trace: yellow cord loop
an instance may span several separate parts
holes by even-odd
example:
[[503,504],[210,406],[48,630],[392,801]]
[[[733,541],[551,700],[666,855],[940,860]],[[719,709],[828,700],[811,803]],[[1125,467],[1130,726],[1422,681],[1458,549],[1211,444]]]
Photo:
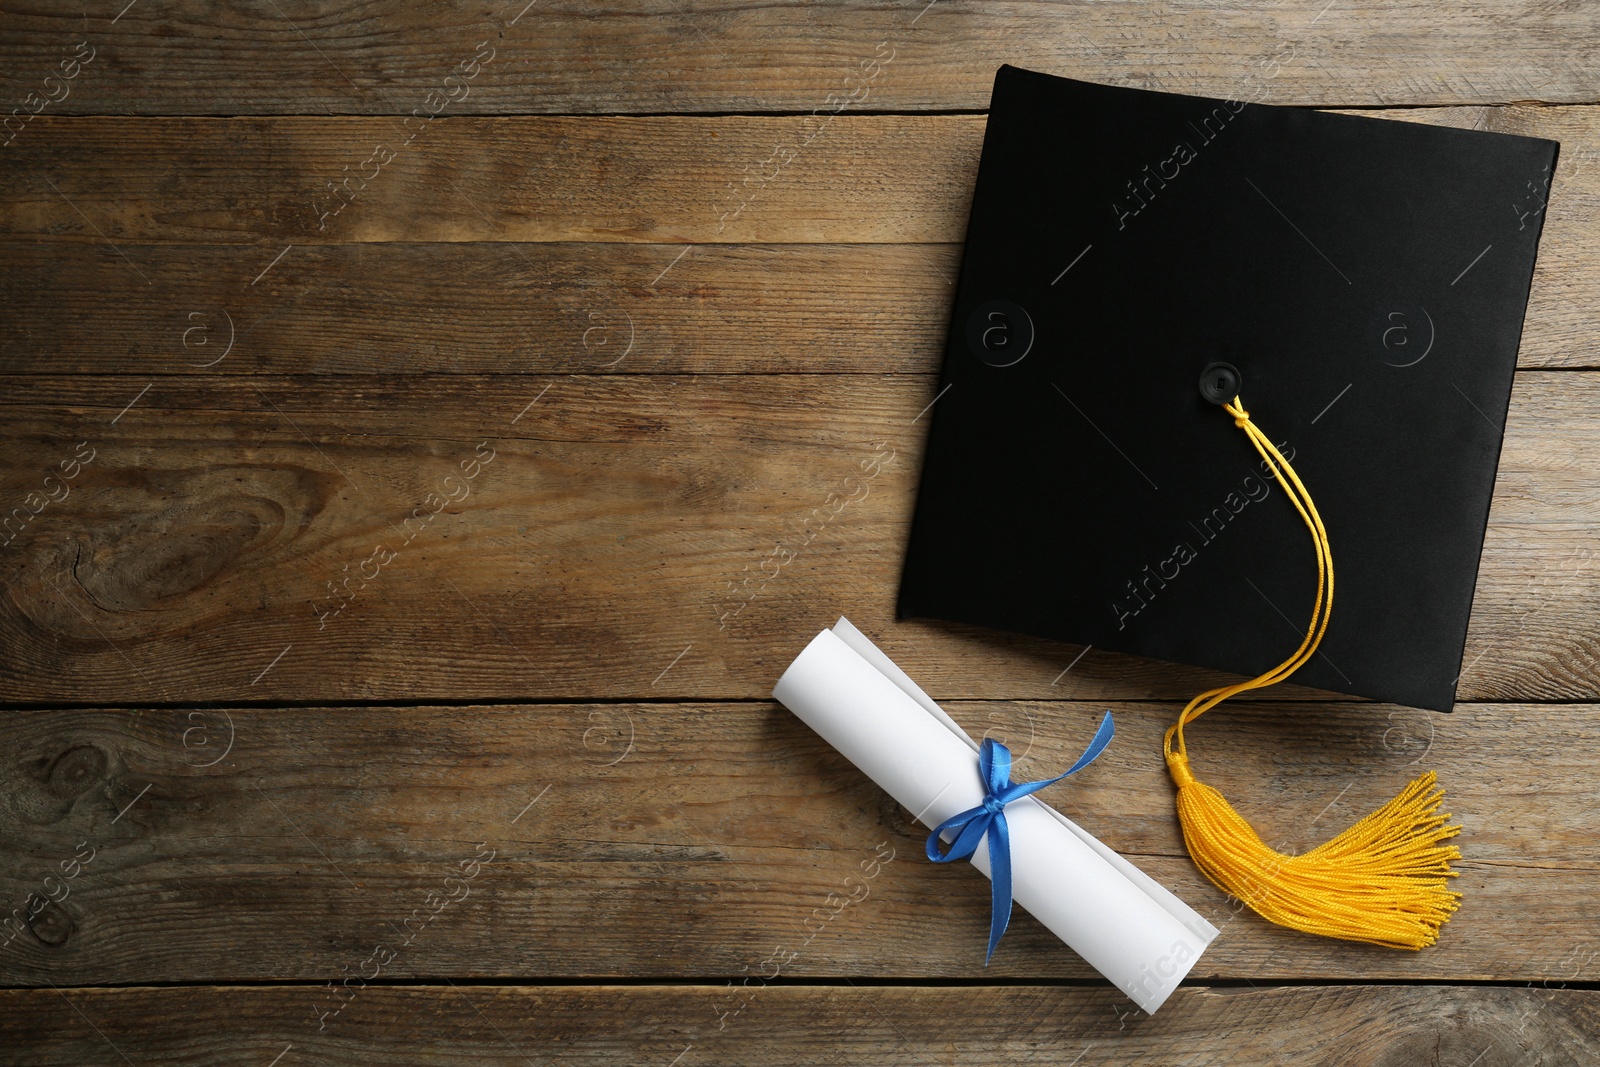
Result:
[[1398,948],[1420,949],[1436,942],[1440,927],[1459,906],[1460,893],[1447,889],[1451,860],[1461,858],[1457,846],[1440,844],[1461,830],[1437,812],[1443,797],[1432,771],[1410,783],[1401,794],[1330,841],[1302,855],[1286,855],[1269,847],[1219,792],[1194,778],[1184,743],[1184,727],[1235,694],[1283,682],[1314,655],[1327,628],[1333,603],[1334,577],[1328,534],[1309,494],[1290,464],[1257,426],[1236,396],[1224,409],[1245,432],[1311,532],[1318,564],[1318,587],[1311,621],[1300,647],[1289,658],[1255,679],[1205,691],[1190,701],[1164,738],[1164,754],[1177,791],[1177,810],[1187,846],[1198,867],[1214,883],[1272,922],[1310,933]]

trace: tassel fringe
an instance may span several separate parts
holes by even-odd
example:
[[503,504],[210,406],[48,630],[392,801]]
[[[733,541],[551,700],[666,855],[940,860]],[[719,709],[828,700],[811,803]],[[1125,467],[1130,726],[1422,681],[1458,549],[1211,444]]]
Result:
[[1301,855],[1285,855],[1269,847],[1217,790],[1195,779],[1183,754],[1171,753],[1167,762],[1178,789],[1177,808],[1187,847],[1197,865],[1210,880],[1272,922],[1317,935],[1413,950],[1435,944],[1441,927],[1458,907],[1461,894],[1447,888],[1447,878],[1457,877],[1449,862],[1461,858],[1457,846],[1440,844],[1459,833],[1460,825],[1447,825],[1450,815],[1437,813],[1444,797],[1431,771],[1411,782],[1399,795],[1329,841]]

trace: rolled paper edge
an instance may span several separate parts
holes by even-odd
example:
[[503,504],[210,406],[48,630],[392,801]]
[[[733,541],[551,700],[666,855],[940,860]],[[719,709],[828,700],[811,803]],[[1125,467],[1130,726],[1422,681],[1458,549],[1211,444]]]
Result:
[[[1129,891],[1143,896],[1186,930],[1196,943],[1193,947],[1181,941],[1174,942],[1168,953],[1140,965],[1138,976],[1125,983],[1111,982],[1147,1013],[1154,1014],[1186,976],[1217,934],[1217,929],[1153,879],[1082,829],[1035,798],[1029,797],[1018,803],[1036,803],[1097,855],[1128,883]],[[975,742],[940,708],[937,714],[927,705],[933,704],[898,667],[886,672],[876,659],[893,662],[844,618],[840,619],[854,634],[853,638],[827,629],[819,632],[783,673],[772,691],[773,698],[793,710],[783,696],[791,675],[819,642],[838,641],[881,678],[885,679],[975,750]],[[987,876],[987,843],[971,860]],[[876,655],[864,654],[855,637],[866,644]],[[806,717],[796,713],[800,719],[815,728]],[[924,825],[934,825],[924,818]]]

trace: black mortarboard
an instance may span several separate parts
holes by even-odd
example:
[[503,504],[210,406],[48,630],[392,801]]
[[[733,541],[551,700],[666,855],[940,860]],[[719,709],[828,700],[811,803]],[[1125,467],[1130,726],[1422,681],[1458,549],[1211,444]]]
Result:
[[1328,843],[1294,856],[1275,851],[1191,767],[1182,728],[1233,694],[1294,678],[1325,689],[1447,711],[1453,703],[1555,145],[1553,141],[1094,85],[1002,66],[996,80],[899,599],[898,613],[978,624],[1254,676],[1195,696],[1164,739],[1185,844],[1206,876],[1274,922],[1316,934],[1415,950],[1433,944],[1460,897],[1448,888],[1456,834],[1431,771]]
[[1323,517],[1338,569],[1338,597],[1324,641],[1294,681],[1340,692],[1446,711],[1453,701],[1548,184],[1558,146],[1549,140],[1097,85],[1002,66],[996,79],[898,606],[901,617],[937,617],[1253,676],[1282,660],[1304,631],[1318,586],[1305,527],[1232,420],[1204,394],[1222,385],[1293,463]]

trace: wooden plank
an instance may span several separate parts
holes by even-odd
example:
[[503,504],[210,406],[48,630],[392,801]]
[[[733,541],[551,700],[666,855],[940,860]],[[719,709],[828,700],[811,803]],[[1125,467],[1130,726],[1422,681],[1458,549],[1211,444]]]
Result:
[[[318,378],[9,377],[0,391],[0,434],[7,462],[0,486],[11,522],[0,605],[0,700],[57,703],[763,697],[804,640],[842,613],[885,638],[886,650],[940,698],[1186,699],[1217,676],[1081,648],[932,623],[890,624],[922,444],[919,416],[936,391],[929,375],[633,375],[506,378],[322,376]],[[1600,468],[1600,378],[1585,372],[1521,372],[1516,383],[1460,687],[1461,700],[1596,699],[1600,678],[1589,635],[1598,600],[1593,549],[1599,505],[1589,472]]]
[[[0,157],[0,235],[10,238],[83,241],[115,257],[108,244],[256,244],[228,272],[245,285],[284,245],[389,242],[873,243],[945,243],[962,241],[986,118],[981,115],[845,115],[818,129],[796,116],[455,118],[437,121],[412,140],[395,119],[310,117],[254,119],[44,117]],[[1600,152],[1600,107],[1519,109],[1505,118],[1484,107],[1382,111],[1384,117],[1463,127],[1516,122],[1526,133],[1558,128],[1569,147],[1571,184],[1591,195],[1600,184],[1597,168],[1580,164]],[[123,263],[137,278],[143,251],[132,247]],[[1571,224],[1594,226],[1579,211]]]
[[[365,182],[355,178],[348,203],[326,185],[360,169],[375,145],[395,143],[390,119],[41,119],[35,137],[0,156],[0,234],[14,269],[0,283],[15,323],[0,351],[12,370],[134,370],[127,358],[178,352],[177,371],[210,358],[177,343],[193,325],[227,314],[261,347],[281,337],[287,350],[247,365],[282,372],[403,369],[484,371],[553,369],[600,314],[654,326],[659,370],[834,369],[772,362],[818,346],[767,330],[803,316],[825,339],[868,338],[865,322],[896,338],[895,357],[841,361],[841,367],[894,370],[901,352],[940,333],[956,251],[950,245],[962,237],[984,119],[980,116],[851,116],[838,119],[785,166],[761,166],[778,145],[794,145],[800,118],[734,118],[462,119],[443,122]],[[1600,108],[1455,108],[1381,112],[1386,116],[1560,138],[1563,144],[1524,337],[1523,366],[1594,366],[1600,281]],[[712,350],[685,361],[685,340],[660,335],[680,325]],[[638,243],[658,248],[529,248],[545,242]],[[840,245],[830,249],[728,248],[748,242]],[[416,242],[508,244],[468,250],[415,247]],[[410,242],[399,248],[332,247]]]
[[153,283],[147,285],[106,247],[54,241],[0,244],[0,299],[11,326],[0,337],[0,359],[10,373],[208,374],[447,373],[915,373],[938,366],[960,248],[950,245],[674,245],[544,243],[347,244],[292,248],[256,285],[249,282],[273,257],[254,249],[212,245],[129,248]]
[[302,1067],[305,1063],[401,1061],[420,1065],[645,1064],[813,1066],[828,1063],[1049,1064],[1213,1067],[1235,1063],[1309,1065],[1450,1064],[1503,1067],[1589,1062],[1599,1054],[1600,994],[1592,990],[1442,986],[1366,987],[1180,988],[1154,1018],[1139,1012],[1110,990],[1063,987],[753,987],[741,997],[716,986],[423,987],[355,985],[344,1013],[318,1031],[313,994],[304,988],[43,989],[0,993],[0,1019],[34,1067],[200,1062],[243,1067]]
[[[765,702],[496,706],[12,711],[0,773],[0,807],[13,830],[0,843],[0,899],[32,922],[0,950],[0,983],[30,986],[321,978],[353,971],[382,943],[386,977],[720,977],[752,974],[779,947],[790,977],[1093,978],[1091,969],[1020,910],[992,964],[984,966],[990,887],[966,865],[931,865],[920,854],[926,830],[784,708]],[[1018,755],[1017,781],[1046,776],[1078,755],[1108,705],[1117,717],[1117,740],[1094,769],[1051,791],[1052,802],[1209,917],[1223,931],[1192,972],[1196,979],[1597,981],[1600,971],[1591,931],[1600,889],[1591,846],[1600,824],[1592,799],[1592,754],[1600,740],[1600,706],[1466,705],[1449,717],[1372,704],[1260,703],[1217,711],[1190,740],[1198,775],[1228,795],[1276,848],[1303,852],[1379,805],[1425,768],[1437,770],[1461,832],[1460,908],[1436,946],[1417,954],[1311,937],[1268,924],[1206,882],[1183,852],[1160,748],[1172,704],[1059,702],[950,702],[969,731],[1003,739]]]
[[825,243],[948,242],[962,240],[985,117],[960,116],[843,116],[812,132],[802,116],[467,118],[438,120],[411,141],[395,119],[321,117],[256,119],[42,118],[0,158],[0,235],[104,243],[264,244],[239,262],[242,285],[285,245],[396,241],[614,241],[656,243]]
[[[800,111],[855,106],[885,110],[984,107],[994,71],[1001,62],[1117,84],[1287,103],[1404,104],[1597,100],[1593,15],[1581,5],[1528,5],[1492,0],[1474,5],[1471,18],[1443,19],[1435,5],[1352,3],[1151,2],[991,4],[958,0],[885,4],[859,0],[830,5],[824,17],[797,4],[648,2],[600,12],[584,4],[476,4],[460,0],[384,10],[300,2],[220,13],[193,1],[87,14],[7,8],[0,57],[8,106],[41,107],[25,93],[63,98],[51,107],[73,112],[206,114],[479,112]],[[43,82],[63,57],[95,54],[65,86]]]

